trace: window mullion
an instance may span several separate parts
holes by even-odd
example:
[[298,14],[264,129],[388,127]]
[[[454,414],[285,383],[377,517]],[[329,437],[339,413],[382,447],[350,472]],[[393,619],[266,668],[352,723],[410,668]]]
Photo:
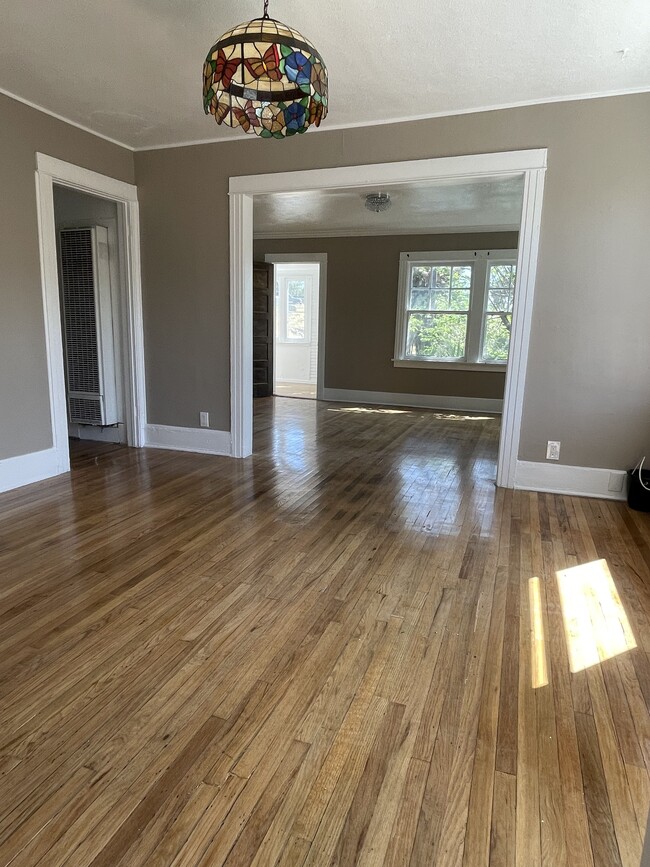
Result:
[[303,303],[304,307],[304,342],[310,345],[312,338],[311,328],[312,296],[312,283],[308,281],[311,279],[307,276],[304,283],[304,299]]
[[488,267],[489,259],[476,257],[472,271],[472,286],[469,316],[466,358],[468,362],[479,362],[481,347],[483,315],[485,310]]
[[287,339],[287,304],[286,281],[286,277],[282,277],[279,282],[280,334],[280,339],[285,343]]

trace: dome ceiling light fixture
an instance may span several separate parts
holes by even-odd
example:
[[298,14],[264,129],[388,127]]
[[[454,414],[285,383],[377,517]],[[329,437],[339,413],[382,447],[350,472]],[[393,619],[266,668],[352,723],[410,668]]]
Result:
[[386,211],[391,207],[391,198],[389,194],[381,192],[376,193],[370,193],[365,196],[365,207],[369,210],[378,213]]
[[310,125],[319,126],[328,109],[327,71],[321,55],[299,32],[268,16],[268,0],[264,0],[263,16],[240,25],[223,34],[209,51],[204,66],[203,100],[205,113],[211,113],[218,124],[224,123],[232,127],[240,126],[244,131],[265,138],[283,138],[306,131]]

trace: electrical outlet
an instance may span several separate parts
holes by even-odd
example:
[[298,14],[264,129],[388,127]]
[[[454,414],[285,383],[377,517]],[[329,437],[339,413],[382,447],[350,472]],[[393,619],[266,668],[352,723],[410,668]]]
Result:
[[200,426],[205,428],[209,427],[209,413],[207,412],[202,412],[204,411],[200,412]]
[[560,454],[560,441],[547,441],[546,460],[559,460]]

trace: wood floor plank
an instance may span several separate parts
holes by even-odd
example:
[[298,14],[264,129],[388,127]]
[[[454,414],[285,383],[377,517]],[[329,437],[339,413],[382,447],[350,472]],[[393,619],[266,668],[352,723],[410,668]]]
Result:
[[495,770],[491,829],[489,867],[513,867],[516,863],[516,780],[515,776]]
[[530,516],[537,506],[537,494],[522,501],[522,522],[524,529],[521,539],[521,562],[522,580],[520,586],[520,622],[518,702],[517,723],[518,729],[516,778],[517,786],[516,841],[516,867],[539,867],[541,862],[540,786],[539,741],[536,694],[533,685],[533,673],[532,644],[530,639],[531,625],[531,605],[529,580],[534,577],[530,524]]
[[[616,734],[603,674],[602,667],[594,667],[588,670],[590,689],[594,711],[594,721],[597,733],[606,786],[622,864],[626,867],[634,867],[641,862],[642,839],[638,832],[638,826],[630,792],[623,755]],[[602,665],[615,665],[614,660],[609,660]]]
[[592,850],[595,867],[618,867],[622,864],[611,812],[611,807],[607,793],[605,778],[595,725],[590,715],[578,713],[575,718],[579,745]]
[[385,779],[387,768],[400,736],[400,731],[405,709],[404,705],[391,703],[374,743],[350,806],[330,860],[331,863],[348,867],[356,867],[360,862],[369,827],[375,810],[379,794]]
[[[488,645],[493,651],[487,655],[482,692],[477,738],[463,856],[463,867],[482,867],[489,864],[492,814],[498,734],[501,676],[503,661],[506,598],[508,586],[507,576],[510,542],[510,521],[505,521],[502,526],[497,551],[496,571]],[[505,498],[510,499],[512,494],[508,492]]]
[[[550,677],[553,693],[559,774],[562,799],[564,834],[568,863],[577,867],[594,867],[590,841],[578,744],[567,642],[558,582],[555,574],[573,557],[574,544],[568,529],[568,520],[563,497],[554,497],[556,509],[549,512],[549,521],[552,542],[545,550],[547,579],[545,583]],[[560,526],[562,521],[567,522],[565,527]]]

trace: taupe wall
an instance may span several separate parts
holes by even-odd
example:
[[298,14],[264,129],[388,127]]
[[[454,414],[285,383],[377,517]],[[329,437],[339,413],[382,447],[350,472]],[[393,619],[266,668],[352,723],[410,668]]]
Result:
[[[197,426],[199,410],[209,410],[215,427],[229,429],[228,176],[539,147],[549,148],[537,287],[523,416],[521,459],[543,460],[547,439],[562,441],[562,463],[623,469],[650,447],[650,401],[648,396],[650,295],[647,284],[646,253],[650,228],[650,93],[628,96],[541,105],[368,128],[322,131],[284,141],[263,141],[239,133],[230,142],[136,153],[136,173],[142,207],[148,391],[150,422]],[[612,287],[618,287],[616,305],[612,304]]]
[[419,251],[517,248],[517,233],[479,234],[454,234],[267,240],[256,240],[254,247],[255,259],[263,260],[265,253],[323,252],[328,255],[325,366],[325,386],[331,388],[416,394],[493,398],[503,398],[505,374],[501,372],[409,369],[393,367],[396,311],[400,252]]
[[134,179],[133,153],[123,149],[4,96],[0,97],[0,459],[42,450],[52,445],[41,286],[35,187],[35,153],[41,152],[131,183]]

